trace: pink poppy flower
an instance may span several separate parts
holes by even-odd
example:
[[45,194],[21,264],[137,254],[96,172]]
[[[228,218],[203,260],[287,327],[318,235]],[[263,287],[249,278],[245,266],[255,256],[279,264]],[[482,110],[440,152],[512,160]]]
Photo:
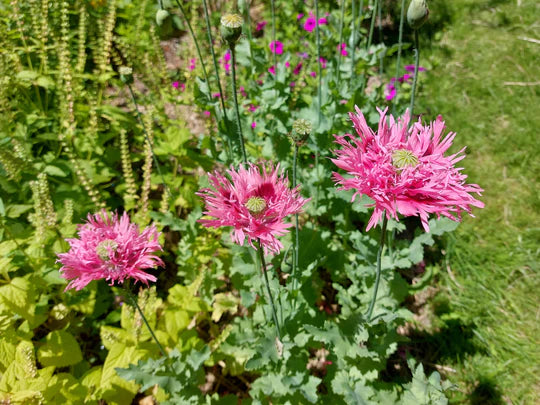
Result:
[[460,222],[462,210],[471,215],[471,206],[483,208],[484,204],[473,197],[470,193],[481,194],[482,190],[478,185],[465,183],[467,176],[461,173],[462,169],[453,166],[465,157],[462,150],[449,156],[443,156],[452,144],[455,134],[450,132],[442,140],[442,133],[445,127],[441,115],[431,124],[423,126],[420,119],[409,129],[410,115],[408,111],[397,121],[390,115],[387,123],[386,110],[380,111],[379,129],[375,132],[369,128],[361,111],[356,107],[357,114],[349,113],[358,136],[348,134],[341,136],[335,135],[336,141],[343,149],[334,152],[337,157],[332,162],[352,176],[348,179],[334,172],[334,180],[341,186],[339,190],[355,190],[351,201],[358,195],[366,195],[373,200],[374,211],[367,226],[367,231],[377,224],[384,214],[398,220],[398,214],[406,216],[419,216],[425,230],[429,231],[428,216],[434,213],[437,217],[444,216]]
[[279,41],[272,41],[271,43],[270,41],[269,47],[272,53],[278,54],[282,54],[283,52],[283,43],[282,43]]
[[154,226],[146,227],[141,234],[138,226],[130,222],[130,218],[126,212],[119,218],[116,213],[109,214],[104,210],[93,215],[89,213],[87,223],[78,226],[78,238],[66,239],[70,246],[69,252],[58,254],[58,261],[63,265],[60,269],[61,276],[70,281],[65,290],[73,288],[80,290],[94,280],[105,279],[112,285],[116,282],[121,283],[130,278],[145,284],[156,281],[156,277],[142,270],[164,265],[161,259],[152,253],[163,250],[158,241],[159,234]]
[[267,21],[263,21],[258,23],[257,23],[256,27],[256,31],[262,31],[267,24]]
[[251,163],[246,165],[241,165],[237,171],[232,167],[227,171],[228,177],[216,172],[208,174],[211,187],[200,190],[197,194],[205,200],[206,210],[203,214],[212,217],[211,219],[199,219],[200,223],[207,227],[215,227],[228,226],[233,227],[231,238],[234,242],[242,246],[246,240],[249,245],[255,248],[254,241],[260,240],[265,253],[272,252],[278,254],[283,245],[277,238],[287,233],[292,224],[285,222],[285,217],[298,213],[309,199],[302,198],[299,193],[299,188],[289,189],[287,176],[282,172],[279,176],[279,164],[275,168],[271,163],[260,167]]

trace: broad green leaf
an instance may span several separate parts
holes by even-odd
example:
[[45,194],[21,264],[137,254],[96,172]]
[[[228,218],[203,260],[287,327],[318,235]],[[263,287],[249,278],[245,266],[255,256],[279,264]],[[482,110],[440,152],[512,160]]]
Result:
[[82,360],[82,354],[79,345],[73,336],[68,332],[60,330],[49,333],[46,338],[46,343],[38,350],[38,356],[40,363],[46,366],[50,366],[63,367],[76,364]]
[[213,322],[219,322],[223,313],[228,312],[231,314],[235,314],[238,309],[238,304],[240,303],[240,299],[234,296],[230,291],[226,293],[219,293],[214,296],[213,310],[211,318]]
[[10,283],[2,286],[0,286],[0,297],[5,306],[18,315],[31,322],[35,320],[35,292],[31,284],[26,278],[17,277],[12,279]]

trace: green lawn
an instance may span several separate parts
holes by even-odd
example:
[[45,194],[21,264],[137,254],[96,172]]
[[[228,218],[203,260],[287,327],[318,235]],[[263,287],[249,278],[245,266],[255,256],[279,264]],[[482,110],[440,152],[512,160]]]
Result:
[[439,345],[432,362],[443,367],[445,377],[459,386],[452,396],[455,403],[487,404],[507,403],[518,404],[533,404],[540,397],[539,304],[540,279],[538,269],[539,229],[540,225],[538,177],[540,173],[539,145],[540,111],[540,3],[534,0],[456,0],[443,4],[430,2],[432,17],[444,6],[453,16],[429,50],[426,42],[421,54],[421,63],[429,60],[433,69],[420,79],[422,88],[417,98],[417,112],[423,112],[426,119],[442,114],[449,130],[457,132],[454,151],[467,144],[467,158],[462,162],[470,182],[479,184],[485,191],[482,199],[487,206],[481,210],[475,210],[476,218],[465,218],[455,234],[446,241],[446,255],[440,267],[438,287],[440,291],[433,301],[434,324],[428,331]]

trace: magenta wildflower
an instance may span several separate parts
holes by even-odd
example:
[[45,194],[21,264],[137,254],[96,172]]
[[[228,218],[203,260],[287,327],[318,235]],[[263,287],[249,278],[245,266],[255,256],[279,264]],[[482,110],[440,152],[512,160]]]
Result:
[[297,75],[299,74],[301,69],[302,69],[302,62],[301,62],[297,64],[293,71],[293,74]]
[[242,86],[239,87],[239,92],[241,93],[243,97],[247,97],[247,94],[244,87]]
[[208,117],[212,116],[211,115],[211,112],[207,110],[203,111],[203,114]]
[[323,17],[318,19],[318,24],[316,19],[315,16],[312,11],[309,11],[309,16],[304,23],[303,29],[307,31],[311,32],[315,29],[316,25],[321,25],[325,25],[328,23],[326,18]]
[[327,67],[327,60],[325,58],[321,57],[320,58],[321,68],[324,69]]
[[[404,68],[407,71],[414,74],[415,69],[415,65],[413,64],[411,65],[405,65]],[[426,68],[419,66],[418,69],[419,72],[424,71],[426,71]]]
[[196,59],[192,58],[194,59],[190,59],[190,63],[189,70],[193,71],[196,67]]
[[339,43],[337,47],[340,52],[342,56],[348,56],[348,53],[346,49],[346,43],[341,43],[340,45]]
[[218,98],[220,97],[220,93],[218,92],[214,93],[212,93],[212,98]]
[[257,23],[256,27],[256,31],[262,31],[267,24],[267,21],[262,21],[258,23]]
[[299,20],[303,18],[304,14],[303,13],[299,13],[298,15],[297,13],[297,20]]
[[291,82],[290,83],[290,87],[295,87],[296,83],[293,81]]
[[163,266],[162,260],[153,253],[163,250],[158,241],[159,234],[154,226],[146,227],[141,234],[138,226],[130,222],[130,218],[125,211],[119,219],[117,213],[109,214],[103,210],[93,215],[89,213],[87,223],[78,226],[78,239],[66,239],[70,246],[69,252],[58,254],[58,261],[63,265],[60,269],[61,276],[70,281],[65,290],[73,288],[80,290],[94,280],[105,279],[112,285],[116,282],[121,283],[130,278],[145,284],[156,281],[156,277],[145,272],[142,270]]
[[269,47],[272,53],[278,54],[282,54],[283,52],[283,43],[282,43],[279,41],[272,41],[271,43],[270,41]]
[[299,188],[289,189],[287,177],[282,172],[279,176],[279,164],[275,167],[271,164],[258,166],[250,163],[246,166],[241,165],[237,171],[232,166],[227,172],[228,178],[216,171],[208,174],[211,187],[200,190],[197,194],[205,200],[206,210],[204,214],[213,218],[197,221],[208,227],[215,227],[228,226],[233,227],[231,238],[235,243],[243,246],[246,239],[248,244],[255,248],[254,241],[260,240],[265,253],[272,252],[278,254],[283,246],[277,238],[287,233],[292,224],[283,222],[287,216],[298,213],[309,199],[302,198],[299,193]]
[[255,123],[257,122],[252,122],[251,124],[251,128],[254,129],[255,129],[257,124]]
[[250,112],[255,112],[257,109],[259,107],[253,104],[250,104],[248,108]]
[[311,71],[310,73],[310,77],[311,75],[314,79],[316,77],[317,73],[315,71]]
[[222,58],[220,59],[220,63],[221,63],[227,75],[228,74],[229,74],[231,69],[231,65],[230,63],[231,59],[231,55],[230,50],[227,50],[224,54]]
[[291,62],[287,61],[286,60],[285,65],[288,69],[290,67],[290,63]]
[[472,216],[471,206],[483,208],[484,204],[473,197],[470,193],[481,194],[482,190],[477,184],[465,184],[467,176],[461,173],[462,169],[453,166],[465,157],[462,150],[449,156],[443,156],[452,143],[456,133],[449,132],[442,140],[441,136],[445,126],[441,116],[430,124],[423,126],[420,119],[409,129],[410,116],[408,111],[396,121],[390,114],[388,122],[386,116],[387,108],[383,111],[379,110],[380,118],[377,133],[369,128],[361,111],[356,107],[357,114],[349,113],[359,137],[349,134],[334,137],[342,149],[335,151],[336,158],[332,160],[337,166],[350,174],[351,179],[334,172],[334,179],[340,186],[340,190],[355,190],[351,201],[358,195],[366,195],[373,200],[374,211],[367,226],[367,231],[377,224],[385,212],[387,219],[391,217],[398,220],[398,214],[406,216],[419,216],[425,230],[429,231],[428,216],[434,213],[437,217],[444,216],[460,222],[462,210]]
[[173,85],[171,86],[177,89],[179,88],[180,83],[179,81],[175,81],[171,83]]
[[275,75],[275,65],[272,65],[269,69],[268,67],[268,72],[272,74],[273,75]]

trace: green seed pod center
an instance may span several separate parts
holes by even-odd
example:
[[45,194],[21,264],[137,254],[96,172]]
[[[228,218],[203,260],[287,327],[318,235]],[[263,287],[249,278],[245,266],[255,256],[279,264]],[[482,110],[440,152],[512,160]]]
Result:
[[264,198],[257,196],[253,196],[255,197],[250,197],[245,204],[250,213],[255,215],[261,213],[265,210],[267,206],[266,202]]
[[109,239],[107,239],[101,242],[100,242],[96,248],[96,252],[100,258],[104,261],[107,261],[111,259],[109,251],[115,252],[118,248],[118,243],[113,240]]
[[395,168],[399,169],[403,169],[408,166],[414,167],[418,164],[419,160],[411,151],[404,149],[396,149],[392,154],[392,164]]

